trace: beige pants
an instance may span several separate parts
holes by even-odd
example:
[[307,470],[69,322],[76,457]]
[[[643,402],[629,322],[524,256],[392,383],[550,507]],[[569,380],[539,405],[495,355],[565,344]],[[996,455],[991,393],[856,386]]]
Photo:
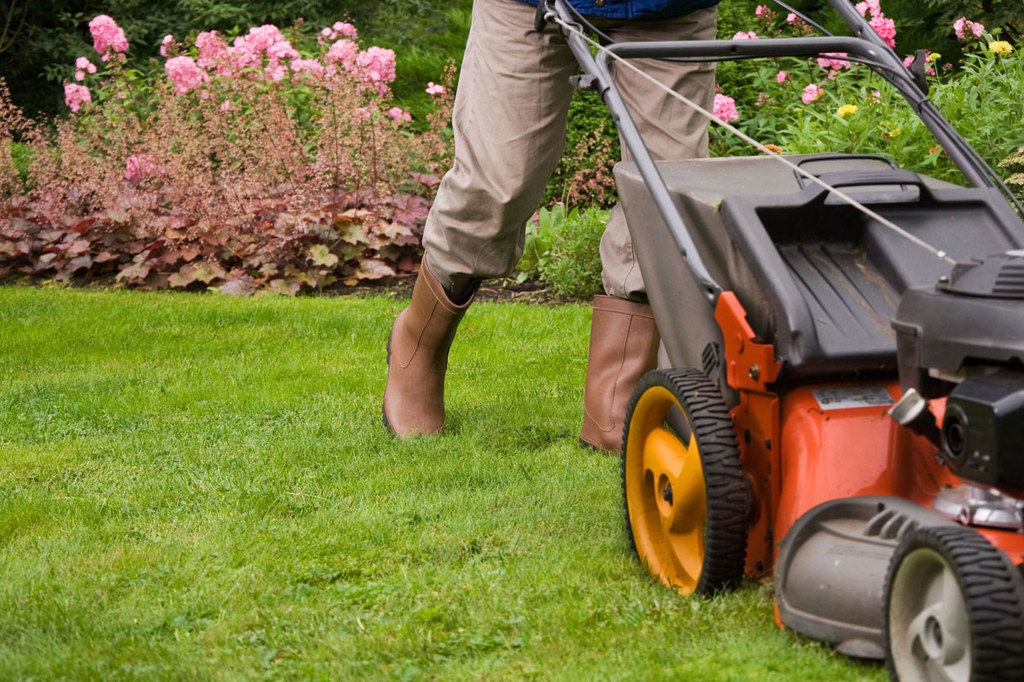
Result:
[[[453,168],[444,176],[426,224],[423,242],[429,267],[445,287],[458,288],[471,279],[501,277],[510,273],[522,254],[524,230],[563,151],[567,116],[572,90],[568,78],[578,71],[577,63],[559,32],[553,26],[538,34],[534,29],[534,7],[514,0],[474,0],[470,33],[460,74],[453,117],[455,156]],[[621,68],[615,80],[655,161],[707,156],[707,120],[629,70]],[[600,247],[605,293],[621,298],[633,298],[645,291],[621,207],[614,207]],[[713,7],[675,18],[638,21],[601,21],[599,27],[615,41],[710,39],[715,37],[717,9]],[[713,102],[714,66],[673,64],[655,60],[636,60],[637,67],[710,110]]]

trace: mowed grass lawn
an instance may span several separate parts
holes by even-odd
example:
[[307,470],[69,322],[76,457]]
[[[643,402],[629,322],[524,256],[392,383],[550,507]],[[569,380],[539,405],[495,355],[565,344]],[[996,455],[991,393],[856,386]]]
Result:
[[482,303],[470,309],[453,349],[448,390],[449,433],[397,443],[381,427],[380,401],[385,379],[384,343],[392,318],[406,302],[389,298],[234,298],[206,295],[5,287],[0,296],[0,680],[488,679],[882,680],[881,667],[853,662],[775,628],[768,585],[754,584],[712,600],[683,598],[655,583],[631,555],[624,532],[617,458],[583,451],[576,445],[590,316],[588,307]]

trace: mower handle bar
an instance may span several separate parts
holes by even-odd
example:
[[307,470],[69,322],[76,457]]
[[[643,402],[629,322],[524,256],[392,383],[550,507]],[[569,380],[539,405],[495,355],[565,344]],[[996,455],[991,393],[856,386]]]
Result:
[[[916,173],[903,169],[837,171],[815,174],[822,183],[834,188],[879,186],[888,185],[910,185],[925,189],[925,184],[922,178]],[[804,176],[794,173],[801,188],[812,186],[823,191],[829,191],[819,185],[808,183]]]
[[[641,136],[611,75],[610,62],[615,57],[624,59],[643,58],[670,60],[711,61],[720,59],[816,56],[826,53],[844,52],[869,66],[897,88],[955,164],[973,186],[986,187],[1001,185],[985,162],[940,113],[897,56],[847,0],[827,0],[859,37],[845,36],[744,40],[661,41],[612,43],[596,57],[591,53],[589,43],[581,36],[582,30],[566,0],[538,0],[536,27],[541,31],[552,16],[580,31],[563,30],[563,35],[585,74],[585,82],[600,94],[617,125],[620,133],[655,204],[692,274],[711,305],[715,305],[723,289],[709,273],[672,198],[667,186]],[[884,184],[913,184],[924,186],[919,182],[904,181]]]

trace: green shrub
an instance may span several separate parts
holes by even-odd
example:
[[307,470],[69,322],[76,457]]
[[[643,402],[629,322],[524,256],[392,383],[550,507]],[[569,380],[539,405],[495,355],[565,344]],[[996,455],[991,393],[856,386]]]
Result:
[[527,225],[524,255],[519,265],[519,280],[535,277],[549,285],[557,295],[570,298],[585,299],[603,291],[599,253],[600,240],[608,217],[608,211],[593,207],[584,209],[573,208],[567,212],[564,205],[556,205],[540,209],[537,221]]
[[[735,125],[753,138],[776,146],[786,153],[842,152],[884,154],[902,165],[951,181],[962,182],[961,176],[913,111],[895,89],[865,66],[853,65],[835,70],[821,66],[813,60],[788,58],[724,64],[730,84],[725,94],[735,97],[740,116]],[[994,164],[1015,150],[1021,142],[1017,124],[1024,116],[1024,103],[1019,94],[1019,84],[1024,81],[1024,60],[1019,49],[1007,43],[999,55],[988,47],[1000,33],[988,30],[981,38],[958,41],[954,52],[930,54],[930,98],[984,158]],[[753,149],[717,126],[712,129],[712,151],[719,156],[752,154]],[[822,88],[816,100],[803,102],[805,88],[812,85]],[[772,28],[762,25],[754,27],[760,35],[769,35]],[[775,30],[792,30],[778,25],[785,20],[777,16]],[[780,82],[777,76],[782,70],[789,75]],[[883,11],[890,5],[883,0]]]

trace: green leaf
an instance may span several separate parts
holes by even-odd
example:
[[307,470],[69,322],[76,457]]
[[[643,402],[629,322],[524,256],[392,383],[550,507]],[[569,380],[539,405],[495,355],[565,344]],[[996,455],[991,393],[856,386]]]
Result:
[[338,264],[339,260],[337,256],[330,252],[327,246],[323,244],[316,244],[309,248],[309,256],[313,264],[326,267],[333,267]]

